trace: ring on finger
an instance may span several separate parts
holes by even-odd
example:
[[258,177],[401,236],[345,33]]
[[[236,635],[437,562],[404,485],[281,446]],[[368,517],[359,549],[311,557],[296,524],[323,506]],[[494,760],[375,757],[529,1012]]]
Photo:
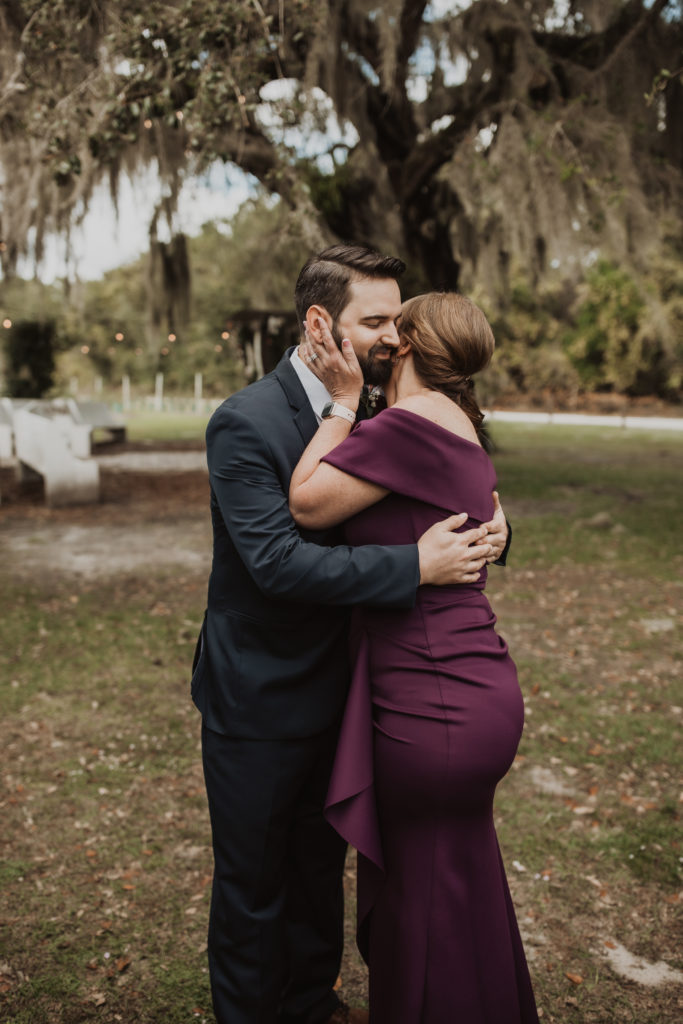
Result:
[[309,362],[313,362],[314,361],[318,358],[318,354],[314,352],[315,353],[310,354],[308,358],[309,358]]

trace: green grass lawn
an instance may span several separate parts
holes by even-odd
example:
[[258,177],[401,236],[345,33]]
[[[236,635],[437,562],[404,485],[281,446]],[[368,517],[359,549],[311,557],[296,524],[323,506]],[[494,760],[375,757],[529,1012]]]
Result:
[[[635,956],[682,970],[680,805],[681,641],[683,439],[676,435],[496,424],[493,432],[501,499],[515,530],[510,565],[490,572],[490,597],[519,669],[528,717],[518,759],[499,789],[496,812],[500,840],[544,1024],[675,1024],[683,1015],[680,987],[648,987],[618,975],[609,963],[622,947]],[[32,580],[3,576],[0,627],[2,810],[0,897],[4,927],[0,960],[0,1024],[72,1024],[83,1021],[171,1024],[211,1020],[205,948],[211,869],[208,820],[200,766],[198,717],[188,699],[189,666],[205,599],[204,574],[162,571],[83,582],[48,572]],[[137,421],[134,437],[163,439],[202,437],[206,418],[173,423],[154,416]],[[352,946],[350,909],[342,991],[353,1004],[365,1000],[364,976]],[[1,506],[0,559],[10,534],[12,508]],[[206,515],[203,492],[186,516]],[[67,512],[40,512],[42,522]],[[139,510],[131,504],[131,530]]]
[[207,424],[210,417],[209,413],[194,414],[186,413],[143,411],[134,411],[125,414],[128,438],[132,441],[203,441]]

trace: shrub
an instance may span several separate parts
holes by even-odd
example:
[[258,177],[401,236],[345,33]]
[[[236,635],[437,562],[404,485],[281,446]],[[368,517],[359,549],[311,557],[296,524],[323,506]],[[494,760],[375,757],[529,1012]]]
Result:
[[56,329],[54,320],[39,321],[21,320],[14,323],[8,332],[7,347],[7,391],[10,397],[19,398],[40,398],[52,388],[55,368],[55,351]]
[[580,288],[573,326],[565,335],[565,348],[579,375],[582,385],[589,390],[613,390],[632,395],[652,394],[673,398],[681,387],[681,360],[683,356],[683,272],[663,259],[662,277],[654,271],[649,280],[638,283],[624,270],[609,261],[601,261],[587,274],[585,282]]

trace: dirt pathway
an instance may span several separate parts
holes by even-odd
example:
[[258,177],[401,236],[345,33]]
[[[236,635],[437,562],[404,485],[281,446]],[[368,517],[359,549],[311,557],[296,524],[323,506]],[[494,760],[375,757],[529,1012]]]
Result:
[[118,452],[100,457],[101,501],[96,505],[49,509],[43,504],[40,485],[19,488],[12,469],[0,469],[0,551],[3,571],[23,580],[46,572],[89,579],[150,570],[180,567],[207,575],[210,567],[211,543],[208,484],[204,451],[199,450]]

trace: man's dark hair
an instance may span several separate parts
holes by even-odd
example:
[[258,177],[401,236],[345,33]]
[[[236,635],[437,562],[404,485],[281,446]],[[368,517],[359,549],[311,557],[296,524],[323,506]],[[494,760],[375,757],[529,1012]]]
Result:
[[328,248],[308,260],[299,274],[295,288],[295,304],[300,327],[311,305],[322,305],[332,317],[335,322],[349,301],[349,284],[362,278],[391,279],[397,280],[405,270],[405,264],[399,258],[384,256],[372,249],[359,245],[339,244]]

